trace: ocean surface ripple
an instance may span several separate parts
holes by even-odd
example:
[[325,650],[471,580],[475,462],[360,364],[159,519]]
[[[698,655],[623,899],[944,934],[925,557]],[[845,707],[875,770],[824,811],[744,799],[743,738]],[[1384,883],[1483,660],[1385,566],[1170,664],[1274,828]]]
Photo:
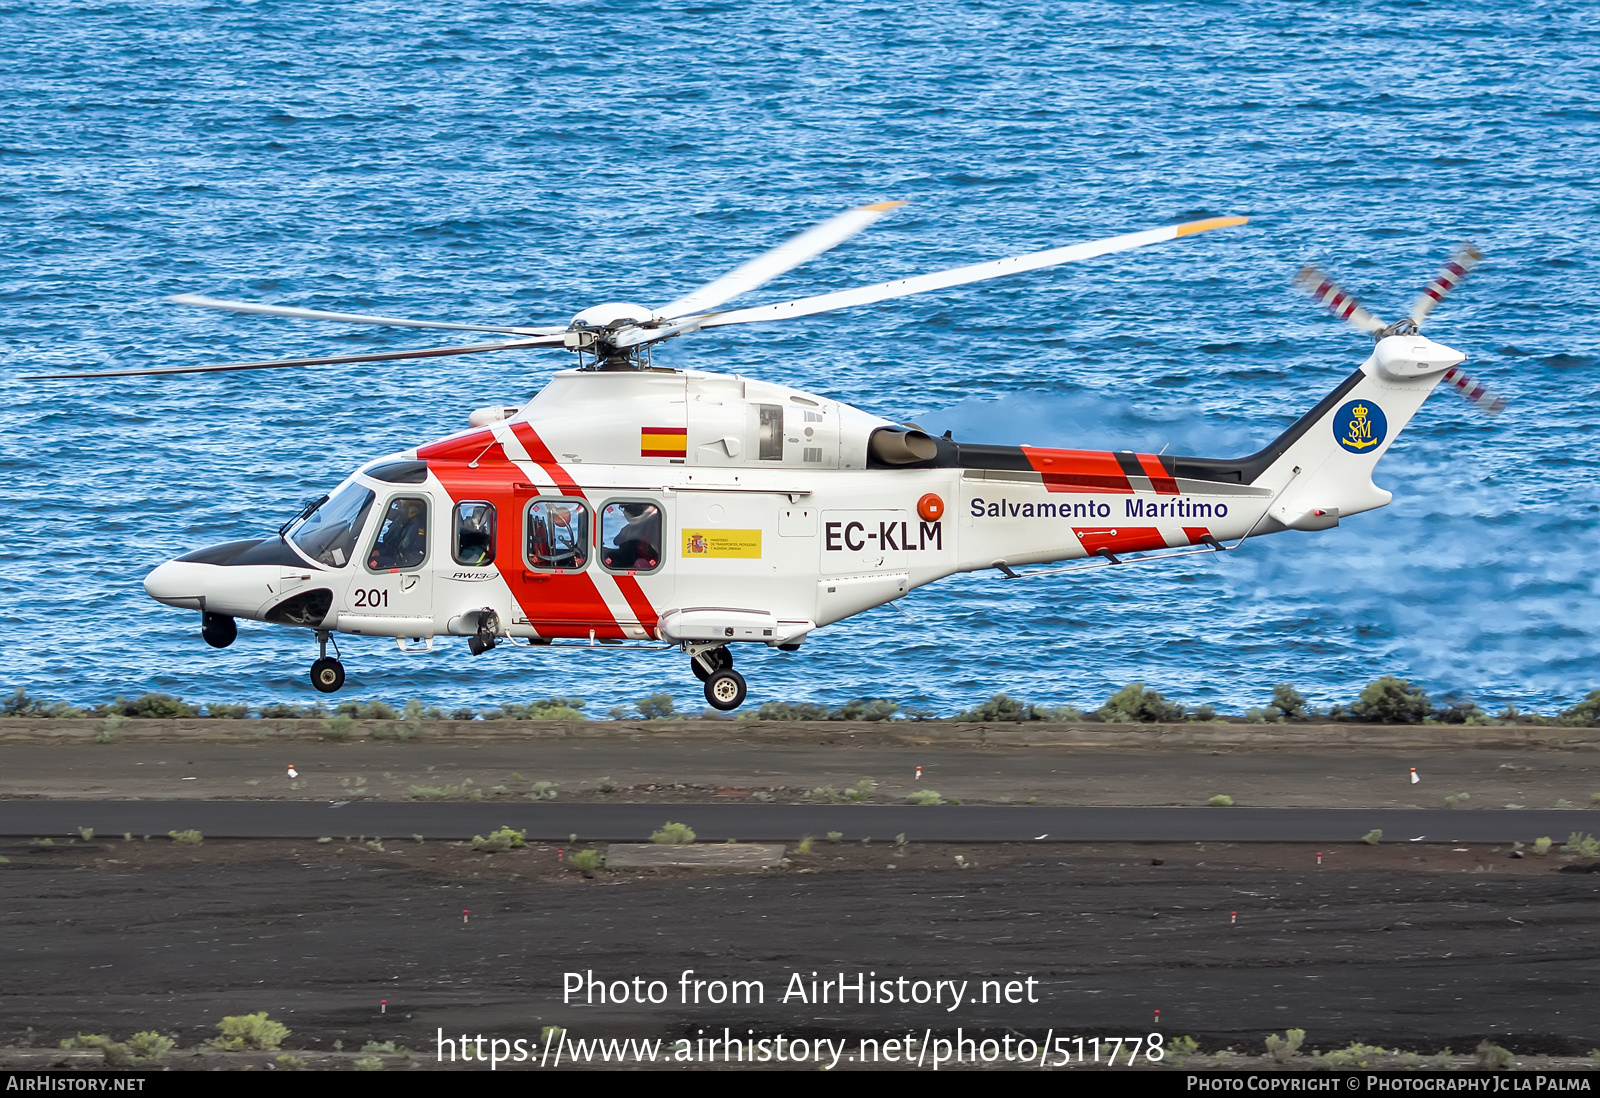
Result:
[[[194,618],[146,599],[139,582],[154,564],[202,544],[265,534],[364,460],[458,430],[474,406],[523,400],[568,361],[559,351],[160,380],[24,383],[28,372],[165,365],[430,346],[430,334],[188,311],[160,301],[182,291],[435,319],[555,324],[603,299],[663,303],[841,208],[893,197],[912,204],[751,299],[779,300],[1203,216],[1249,214],[1248,227],[959,290],[779,324],[705,333],[663,346],[657,362],[781,381],[969,440],[1235,455],[1258,448],[1338,382],[1370,346],[1290,289],[1293,270],[1315,259],[1382,316],[1398,317],[1456,243],[1472,239],[1488,257],[1427,327],[1513,403],[1493,420],[1445,392],[1430,400],[1378,470],[1395,502],[1327,533],[1275,535],[1227,557],[1020,582],[983,574],[948,580],[814,636],[801,653],[746,655],[752,702],[882,696],[948,713],[1002,690],[1039,703],[1096,706],[1121,684],[1140,679],[1182,701],[1240,711],[1289,681],[1320,705],[1349,701],[1370,678],[1394,672],[1442,696],[1551,711],[1600,686],[1600,574],[1594,240],[1600,223],[1600,61],[1586,4],[1388,1],[1355,6],[939,0],[914,7],[868,3],[354,2],[334,7],[202,2],[11,3],[0,14],[1,469],[9,503],[0,551],[0,684],[82,704],[156,689],[208,701],[311,700],[309,635],[249,624],[226,652],[202,645]],[[347,696],[479,705],[578,694],[594,712],[662,690],[698,711],[699,689],[679,656],[578,651],[401,656],[390,643],[349,639]]]

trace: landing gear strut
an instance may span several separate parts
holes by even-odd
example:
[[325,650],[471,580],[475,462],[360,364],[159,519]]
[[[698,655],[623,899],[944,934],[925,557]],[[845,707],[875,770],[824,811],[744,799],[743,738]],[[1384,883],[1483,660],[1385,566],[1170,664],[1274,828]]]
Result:
[[[691,670],[700,681],[707,682],[716,671],[732,668],[734,662],[731,650],[724,645],[703,651],[697,656],[691,657]],[[709,669],[704,665],[709,663]]]
[[345,673],[341,662],[336,658],[329,657],[326,653],[331,634],[326,631],[318,631],[320,656],[312,665],[310,671],[311,682],[319,692],[330,693],[338,691],[345,682]]

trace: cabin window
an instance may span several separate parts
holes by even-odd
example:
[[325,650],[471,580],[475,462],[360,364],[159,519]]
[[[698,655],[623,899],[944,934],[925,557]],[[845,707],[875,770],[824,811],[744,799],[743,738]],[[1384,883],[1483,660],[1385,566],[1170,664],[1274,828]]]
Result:
[[427,557],[428,503],[426,497],[400,496],[389,501],[367,560],[367,568],[372,571],[397,571],[419,568]]
[[340,568],[350,563],[354,548],[375,497],[374,492],[357,484],[351,483],[342,488],[309,515],[291,535],[291,539],[305,554],[323,565]]
[[601,514],[601,562],[607,570],[622,572],[654,572],[662,565],[663,525],[661,508],[654,503],[643,501],[613,501],[605,506]]
[[542,570],[575,571],[583,569],[588,563],[589,543],[589,513],[587,505],[581,501],[562,499],[539,499],[529,504],[526,514],[526,557],[530,568]]
[[454,508],[452,555],[456,563],[469,566],[487,566],[493,563],[495,555],[495,506],[486,501],[463,501]]
[[758,405],[759,416],[758,437],[758,459],[763,460],[775,460],[780,462],[783,458],[784,431],[783,407],[779,405]]

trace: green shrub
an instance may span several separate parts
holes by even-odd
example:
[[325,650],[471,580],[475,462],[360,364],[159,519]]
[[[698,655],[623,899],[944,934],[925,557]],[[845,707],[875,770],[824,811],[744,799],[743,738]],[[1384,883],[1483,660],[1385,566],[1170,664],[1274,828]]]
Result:
[[77,828],[80,838],[85,842],[89,842],[93,840],[95,833],[93,828],[83,827]]
[[258,711],[262,719],[313,719],[325,717],[328,711],[318,703],[301,706],[291,703],[272,702],[261,705]]
[[856,802],[867,800],[876,793],[878,784],[873,778],[862,778],[854,785],[846,788],[844,793],[851,801]]
[[357,1071],[372,1072],[384,1070],[384,1061],[380,1056],[370,1055],[357,1058],[353,1062],[353,1069]]
[[1491,1042],[1486,1038],[1477,1047],[1475,1051],[1479,1067],[1486,1070],[1498,1070],[1511,1068],[1513,1061],[1513,1054],[1508,1050]]
[[812,852],[813,837],[808,835],[802,837],[795,848],[798,855],[810,855]]
[[393,1040],[383,1041],[368,1041],[363,1044],[361,1051],[370,1054],[391,1055],[403,1053],[404,1049],[397,1047]]
[[1422,689],[1394,676],[1384,676],[1371,683],[1362,690],[1359,700],[1351,706],[1351,713],[1357,720],[1381,723],[1419,723],[1430,715],[1431,707],[1428,697]]
[[586,873],[591,873],[601,866],[603,859],[597,850],[590,848],[566,855],[567,864]]
[[32,718],[80,718],[87,715],[85,711],[62,702],[45,701],[33,697],[22,687],[16,687],[12,697],[0,704],[0,715],[7,717]]
[[99,1048],[110,1042],[110,1038],[104,1035],[80,1034],[59,1042],[59,1047],[63,1049],[80,1049]]
[[1384,1050],[1380,1047],[1364,1045],[1358,1042],[1354,1042],[1343,1050],[1332,1051],[1323,1055],[1321,1059],[1325,1066],[1335,1068],[1367,1068],[1371,1060],[1384,1054]]
[[829,843],[834,844],[838,844],[842,839],[842,832],[836,831],[830,831],[826,833],[826,837]]
[[587,719],[581,711],[586,704],[586,700],[576,696],[552,696],[525,704],[511,703],[485,713],[485,719],[516,720],[583,720]]
[[1219,794],[1210,798],[1207,802],[1209,806],[1216,807],[1232,807],[1234,803],[1232,797],[1225,794]]
[[1283,1037],[1269,1034],[1265,1040],[1266,1049],[1277,1063],[1286,1063],[1297,1055],[1305,1037],[1305,1031],[1301,1029],[1288,1029]]
[[1536,839],[1533,845],[1533,852],[1539,856],[1543,856],[1547,854],[1553,844],[1552,839],[1547,836]]
[[843,704],[830,715],[830,719],[839,720],[873,722],[891,719],[901,708],[897,703],[883,699],[856,699]]
[[1454,809],[1457,805],[1470,799],[1470,795],[1464,792],[1455,794],[1447,795],[1444,799],[1445,806],[1450,809]]
[[1141,681],[1128,684],[1112,696],[1098,711],[1100,718],[1107,723],[1151,723],[1181,721],[1184,716],[1183,706],[1169,702],[1162,694],[1152,689],[1147,689]]
[[302,1071],[307,1069],[307,1061],[303,1058],[289,1054],[284,1054],[275,1058],[275,1063],[279,1070],[294,1071]]
[[247,719],[251,713],[249,705],[242,703],[208,703],[206,707],[206,715],[213,719]]
[[335,710],[337,714],[356,720],[397,720],[401,718],[401,712],[390,704],[380,700],[372,699],[363,701],[349,700],[338,703]]
[[175,1040],[152,1030],[135,1033],[126,1044],[133,1058],[151,1063],[159,1063],[168,1051],[175,1047]]
[[1001,693],[993,696],[985,702],[970,709],[957,714],[954,720],[972,722],[1011,722],[1030,721],[1042,719],[1033,705],[1019,701]]
[[692,844],[696,839],[696,833],[687,825],[669,821],[661,828],[652,833],[650,841],[654,843],[665,844]]
[[471,790],[473,783],[471,778],[465,778],[460,783],[435,786],[411,785],[408,790],[410,796],[414,798],[435,800],[455,796],[467,795]]
[[1381,841],[1383,833],[1381,829],[1373,829],[1363,836],[1361,841],[1369,845],[1376,845]]
[[147,693],[131,700],[118,697],[102,710],[107,715],[120,715],[134,719],[191,718],[200,715],[197,707],[177,697],[160,693]]
[[129,718],[119,713],[113,713],[100,722],[94,741],[102,744],[115,742],[120,739],[122,733],[128,723]]
[[939,793],[931,789],[922,789],[914,792],[906,797],[907,801],[913,805],[934,806],[943,804],[944,800]]
[[204,839],[200,830],[190,829],[181,831],[173,830],[168,832],[169,839],[176,844],[191,845],[200,845]]
[[351,739],[354,729],[354,718],[347,713],[341,713],[331,718],[322,722],[324,738],[336,742],[347,742]]
[[532,800],[554,800],[557,796],[557,788],[555,783],[542,780],[532,783],[526,798]]
[[258,1050],[277,1050],[290,1032],[284,1025],[269,1020],[267,1012],[227,1017],[217,1026],[221,1034],[211,1042],[217,1048],[229,1051]]
[[673,719],[677,716],[673,699],[669,694],[661,692],[639,700],[634,703],[642,719],[649,720],[668,720]]
[[778,721],[820,721],[830,719],[830,711],[827,706],[815,703],[765,702],[757,712],[757,720]]
[[1198,1052],[1198,1043],[1192,1036],[1184,1035],[1178,1037],[1167,1043],[1166,1048],[1167,1054],[1184,1057],[1191,1056]]
[[526,832],[504,826],[490,833],[488,837],[474,836],[471,845],[473,849],[487,853],[496,853],[524,847]]
[[1589,693],[1583,701],[1560,713],[1556,719],[1558,723],[1566,726],[1589,727],[1600,726],[1600,688]]
[[1571,832],[1568,841],[1561,848],[1562,852],[1573,853],[1586,857],[1595,857],[1600,854],[1600,840],[1585,833]]
[[1483,725],[1493,722],[1488,714],[1475,703],[1469,700],[1453,699],[1447,698],[1431,715],[1433,720],[1439,723],[1467,725]]
[[1275,712],[1277,721],[1305,721],[1312,715],[1307,707],[1307,699],[1290,684],[1281,683],[1273,685],[1273,696],[1269,708]]
[[802,801],[816,803],[836,803],[842,799],[843,795],[831,785],[826,785],[805,791],[802,795]]

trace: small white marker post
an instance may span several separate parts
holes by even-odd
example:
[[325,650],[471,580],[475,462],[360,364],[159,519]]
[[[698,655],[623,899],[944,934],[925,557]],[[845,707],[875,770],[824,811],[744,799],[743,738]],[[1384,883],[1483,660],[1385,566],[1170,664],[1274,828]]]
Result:
[[1230,925],[1236,925],[1237,919],[1237,911],[1232,911],[1231,916]]
[[387,999],[380,999],[380,1014],[386,1014],[386,1009]]
[[1415,767],[1411,767],[1410,770],[1410,780],[1411,784],[1417,784],[1420,780]]
[[1154,1012],[1154,1026],[1159,1028],[1160,1022],[1160,1011],[1158,1007]]
[[469,914],[468,909],[463,909],[462,916],[463,914],[463,924],[464,926],[468,924],[468,918]]
[[915,779],[913,780],[920,781],[922,778],[922,768],[919,764],[915,769]]
[[1316,855],[1317,860],[1317,864],[1320,866],[1322,864],[1323,852],[1318,851]]
[[293,779],[298,778],[298,773],[293,764],[289,764],[286,772],[288,778]]

